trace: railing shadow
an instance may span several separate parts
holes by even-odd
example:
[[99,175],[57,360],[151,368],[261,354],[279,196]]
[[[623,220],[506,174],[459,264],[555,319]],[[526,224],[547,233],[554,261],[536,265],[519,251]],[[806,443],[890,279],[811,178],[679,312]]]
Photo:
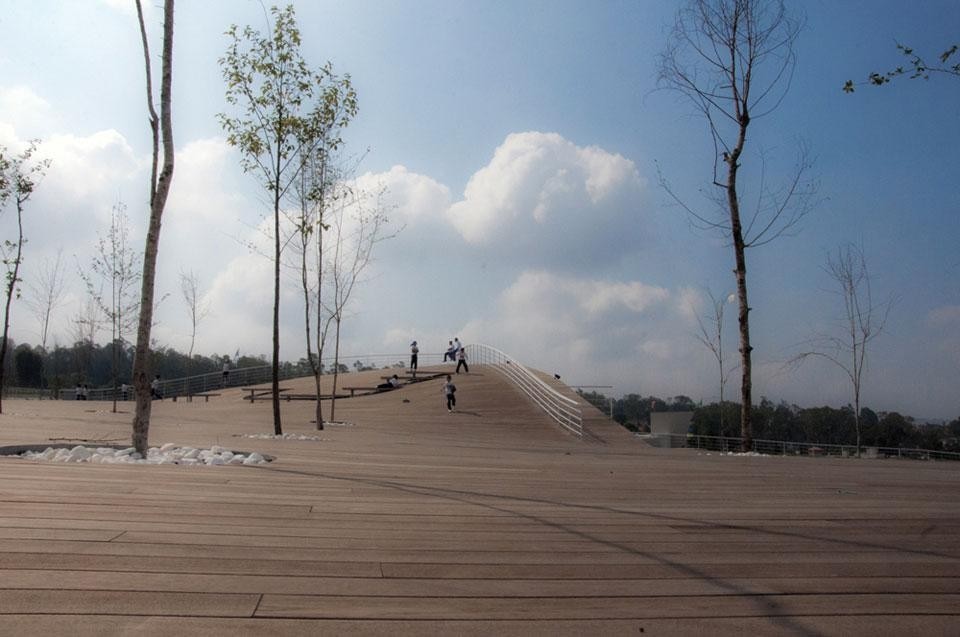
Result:
[[621,542],[610,540],[547,517],[511,508],[511,504],[524,505],[529,504],[548,505],[564,509],[596,511],[677,524],[696,524],[704,527],[737,530],[771,536],[826,542],[846,547],[885,551],[960,561],[960,556],[929,550],[916,549],[879,543],[820,536],[815,534],[762,528],[751,525],[721,524],[696,518],[636,511],[607,506],[565,502],[553,499],[507,495],[470,490],[420,485],[404,481],[351,476],[259,465],[250,469],[360,484],[475,506],[539,524],[545,527],[564,532],[591,543],[621,552],[638,556],[671,568],[690,577],[706,581],[729,593],[754,599],[763,617],[781,630],[798,635],[819,635],[818,631],[804,625],[795,617],[791,616],[772,594],[762,594],[687,564],[657,553],[641,550]]

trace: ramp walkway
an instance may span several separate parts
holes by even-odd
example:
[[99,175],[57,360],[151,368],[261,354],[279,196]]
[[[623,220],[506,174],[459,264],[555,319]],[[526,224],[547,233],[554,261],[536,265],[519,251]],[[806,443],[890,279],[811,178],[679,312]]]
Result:
[[[573,435],[540,410],[501,374],[471,364],[471,374],[455,376],[458,410],[448,414],[438,380],[337,402],[336,424],[318,433],[312,423],[314,402],[282,402],[284,430],[319,440],[265,440],[242,436],[273,433],[269,402],[248,403],[241,388],[229,388],[205,401],[156,402],[150,444],[215,445],[276,456],[270,465],[205,467],[50,464],[0,457],[0,632],[5,634],[274,635],[606,635],[610,634],[811,635],[958,634],[960,625],[960,468],[950,463],[730,456],[649,447],[583,404],[583,437]],[[113,415],[107,403],[7,400],[0,421],[0,445],[94,442],[127,444],[132,403]],[[374,383],[382,371],[348,375],[356,383]],[[284,381],[294,392],[309,391],[311,378]]]

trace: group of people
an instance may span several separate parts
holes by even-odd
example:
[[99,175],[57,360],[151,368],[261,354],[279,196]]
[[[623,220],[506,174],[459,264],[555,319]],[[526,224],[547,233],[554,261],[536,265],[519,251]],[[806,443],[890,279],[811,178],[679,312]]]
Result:
[[466,373],[469,373],[469,368],[467,362],[466,351],[456,336],[453,340],[448,342],[449,343],[448,348],[444,355],[443,362],[456,360],[457,362],[456,373],[459,374],[462,367]]
[[[459,374],[462,367],[465,373],[469,373],[466,351],[457,337],[448,342],[448,348],[444,354],[443,362],[457,360],[456,374]],[[453,382],[451,374],[446,374],[446,381],[440,390],[445,397],[448,413],[456,410],[456,386]],[[410,369],[415,372],[418,368],[418,362],[419,348],[415,339],[410,345]],[[387,389],[391,387],[397,377],[395,374],[388,382],[383,384],[380,388]]]
[[[455,339],[448,341],[448,347],[443,357],[443,362],[457,360],[456,374],[459,374],[462,367],[465,373],[469,373],[466,351],[460,342],[458,337],[453,338]],[[415,371],[418,369],[418,361],[419,349],[417,341],[413,340],[410,346],[410,370]]]
[[[89,389],[88,385],[78,383],[75,388],[75,400],[81,400],[85,401],[89,399]],[[160,376],[159,373],[151,383],[151,398],[162,400],[162,395],[160,391]],[[120,387],[120,396],[121,400],[126,401],[130,399],[131,392],[133,388],[127,383],[122,383]]]

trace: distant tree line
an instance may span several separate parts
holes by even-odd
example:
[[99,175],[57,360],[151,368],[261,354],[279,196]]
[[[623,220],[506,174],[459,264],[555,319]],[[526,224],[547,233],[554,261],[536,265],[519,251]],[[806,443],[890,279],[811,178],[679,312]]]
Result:
[[[763,397],[758,405],[754,406],[754,438],[793,442],[850,445],[856,445],[853,407],[849,406],[839,408],[823,407],[802,408],[782,401],[778,404]],[[700,435],[738,437],[740,404],[728,401],[700,406],[687,396],[677,396],[666,400],[653,396],[644,397],[634,393],[615,400],[597,392],[581,392],[580,397],[610,415],[612,402],[612,419],[632,431],[649,431],[650,411],[693,411],[690,433]],[[960,452],[960,417],[945,425],[918,423],[914,418],[895,412],[878,412],[863,406],[861,412],[862,444],[866,446],[916,448],[939,451]],[[721,430],[721,408],[723,425]]]
[[[113,387],[112,370],[116,353],[118,383],[132,384],[134,348],[131,344],[124,342],[98,344],[88,341],[82,341],[69,346],[56,346],[51,349],[21,343],[12,348],[13,356],[8,358],[5,378],[9,379],[7,386],[49,389],[53,391],[73,387],[77,384],[85,384],[92,388]],[[220,371],[224,362],[229,360],[234,367],[248,367],[267,365],[265,357],[217,355],[204,356],[197,354],[188,356],[171,348],[159,347],[152,351],[152,369],[164,379],[176,378]]]
[[[96,344],[87,339],[68,346],[57,345],[50,349],[25,343],[16,344],[11,341],[11,354],[5,362],[4,386],[37,389],[48,389],[53,393],[61,389],[72,388],[79,384],[85,384],[92,388],[108,388],[113,386],[114,353],[116,353],[117,384],[132,384],[134,346],[126,342]],[[171,348],[159,346],[152,350],[152,370],[166,380],[210,373],[220,373],[226,361],[233,369],[268,366],[270,362],[265,355],[222,355],[215,353],[207,356],[199,354],[188,355]],[[295,362],[280,362],[280,372],[283,377],[312,376],[312,369],[307,359],[302,358]],[[352,364],[357,371],[365,371],[377,368],[358,360]],[[317,364],[321,372],[332,373],[333,364]],[[344,374],[352,371],[348,365],[339,362],[337,372]],[[406,364],[399,360],[393,367],[402,367]]]

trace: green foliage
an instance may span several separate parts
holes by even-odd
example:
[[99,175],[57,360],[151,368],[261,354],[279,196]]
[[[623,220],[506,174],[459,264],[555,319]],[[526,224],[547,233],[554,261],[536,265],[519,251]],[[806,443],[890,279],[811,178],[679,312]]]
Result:
[[37,141],[31,141],[25,150],[11,159],[6,148],[0,144],[0,214],[12,198],[14,202],[17,228],[16,241],[5,239],[0,249],[5,270],[5,302],[2,332],[0,339],[0,386],[5,385],[6,357],[7,353],[11,303],[15,294],[18,299],[21,293],[18,287],[20,266],[23,260],[23,248],[26,242],[24,234],[23,215],[25,206],[50,164],[49,160],[35,161],[33,157],[37,147]]
[[[852,426],[853,410],[850,406],[839,408],[824,407],[802,408],[782,402],[775,404],[765,398],[755,408],[755,438],[792,442],[832,444],[853,446],[856,442],[856,435]],[[960,418],[945,426],[919,424],[909,417],[893,412],[878,414],[868,408],[861,408],[862,442],[863,446],[917,448],[935,450],[960,451]],[[719,435],[719,404],[714,403],[698,407],[693,415],[691,433],[710,436]],[[739,412],[739,404],[724,403],[725,436],[737,437],[732,416]]]
[[[945,74],[960,78],[960,62],[949,65],[950,59],[958,52],[958,45],[954,44],[946,49],[938,56],[939,64],[929,64],[910,47],[898,43],[896,46],[900,53],[908,59],[908,66],[899,66],[885,73],[871,72],[865,84],[876,86],[881,86],[888,83],[893,79],[899,76],[905,75],[910,79],[929,79],[931,74]],[[843,87],[844,92],[853,93],[858,84],[851,80],[847,80]]]
[[24,387],[39,388],[43,386],[44,378],[44,364],[42,352],[35,350],[28,345],[23,344],[14,349],[14,359],[16,372],[17,386]]
[[301,38],[292,4],[283,9],[273,6],[270,11],[273,21],[272,32],[266,36],[249,26],[242,29],[233,24],[226,32],[231,44],[219,61],[226,86],[226,102],[237,111],[234,115],[220,113],[217,117],[226,133],[228,143],[241,151],[241,163],[245,171],[259,173],[266,190],[283,195],[300,169],[301,161],[295,161],[301,152],[311,153],[320,144],[326,150],[336,149],[342,142],[339,133],[357,113],[357,99],[348,74],[338,78],[329,62],[315,70],[310,68],[300,52]]

